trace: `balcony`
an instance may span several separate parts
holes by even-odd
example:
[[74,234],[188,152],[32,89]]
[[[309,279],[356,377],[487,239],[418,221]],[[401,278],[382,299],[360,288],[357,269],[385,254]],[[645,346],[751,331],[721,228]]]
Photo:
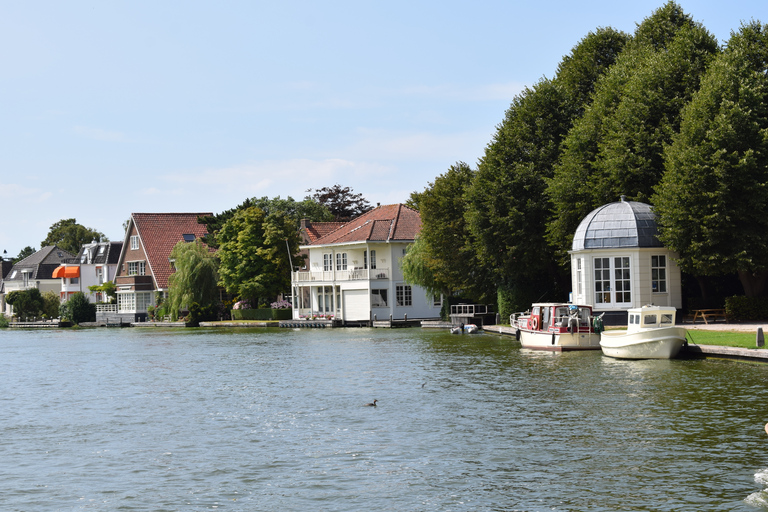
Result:
[[390,273],[388,268],[367,269],[361,268],[356,268],[349,270],[325,271],[316,271],[294,272],[292,275],[292,283],[319,282],[330,282],[351,281],[374,280],[384,280],[389,279]]

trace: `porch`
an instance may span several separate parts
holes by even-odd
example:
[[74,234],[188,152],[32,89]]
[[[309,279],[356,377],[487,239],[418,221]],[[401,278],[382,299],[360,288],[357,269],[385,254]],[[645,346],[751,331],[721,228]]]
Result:
[[350,281],[373,280],[384,280],[389,279],[390,273],[388,268],[367,269],[362,267],[354,267],[356,268],[345,270],[311,271],[305,271],[293,272],[292,279],[293,283],[316,282],[329,282]]

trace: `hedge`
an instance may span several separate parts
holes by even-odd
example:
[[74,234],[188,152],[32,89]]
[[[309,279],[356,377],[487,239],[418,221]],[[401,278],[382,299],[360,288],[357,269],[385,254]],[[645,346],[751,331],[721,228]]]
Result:
[[752,321],[768,319],[768,299],[764,297],[731,296],[733,297],[727,297],[725,302],[726,308],[726,313],[729,321]]
[[232,320],[256,320],[260,321],[277,320],[290,320],[292,317],[292,309],[281,309],[259,308],[257,309],[245,309],[231,310]]

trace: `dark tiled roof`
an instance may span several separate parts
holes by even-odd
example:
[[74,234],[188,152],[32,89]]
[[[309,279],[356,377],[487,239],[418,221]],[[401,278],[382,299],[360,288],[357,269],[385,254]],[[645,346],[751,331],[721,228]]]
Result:
[[149,266],[154,277],[158,289],[168,289],[168,278],[172,273],[168,258],[174,246],[183,239],[183,234],[194,234],[196,238],[200,238],[207,234],[206,225],[197,223],[197,218],[201,216],[211,216],[213,213],[133,213],[132,218],[147,256]]
[[421,228],[421,220],[418,212],[402,204],[380,206],[343,225],[314,241],[309,245],[318,245],[337,244],[368,241],[413,241]]
[[582,220],[574,235],[572,250],[576,251],[587,249],[619,248],[664,247],[657,238],[658,230],[654,214],[650,205],[644,203],[628,201],[621,201],[601,206],[594,210]]
[[[122,248],[123,242],[101,242],[97,244],[87,244],[82,247],[72,264],[79,264],[83,262],[82,258],[85,252],[90,250],[90,258],[86,258],[85,263],[90,264],[118,264],[120,253]],[[105,248],[101,252],[101,247]]]
[[[67,260],[72,259],[74,256],[70,253],[61,249],[56,246],[47,246],[18,262],[13,266],[10,272],[5,279],[7,281],[23,279],[20,271],[25,269],[32,270],[30,279],[52,279],[53,270]],[[14,270],[18,271],[14,276]]]

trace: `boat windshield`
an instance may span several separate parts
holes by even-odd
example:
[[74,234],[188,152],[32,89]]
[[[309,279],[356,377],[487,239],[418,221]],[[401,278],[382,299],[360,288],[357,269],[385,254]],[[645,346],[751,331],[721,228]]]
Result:
[[667,324],[672,324],[673,322],[673,315],[671,314],[662,314],[661,317],[661,323],[662,325]]
[[654,314],[645,314],[643,318],[643,325],[645,326],[652,325],[656,325],[657,323],[657,316]]

